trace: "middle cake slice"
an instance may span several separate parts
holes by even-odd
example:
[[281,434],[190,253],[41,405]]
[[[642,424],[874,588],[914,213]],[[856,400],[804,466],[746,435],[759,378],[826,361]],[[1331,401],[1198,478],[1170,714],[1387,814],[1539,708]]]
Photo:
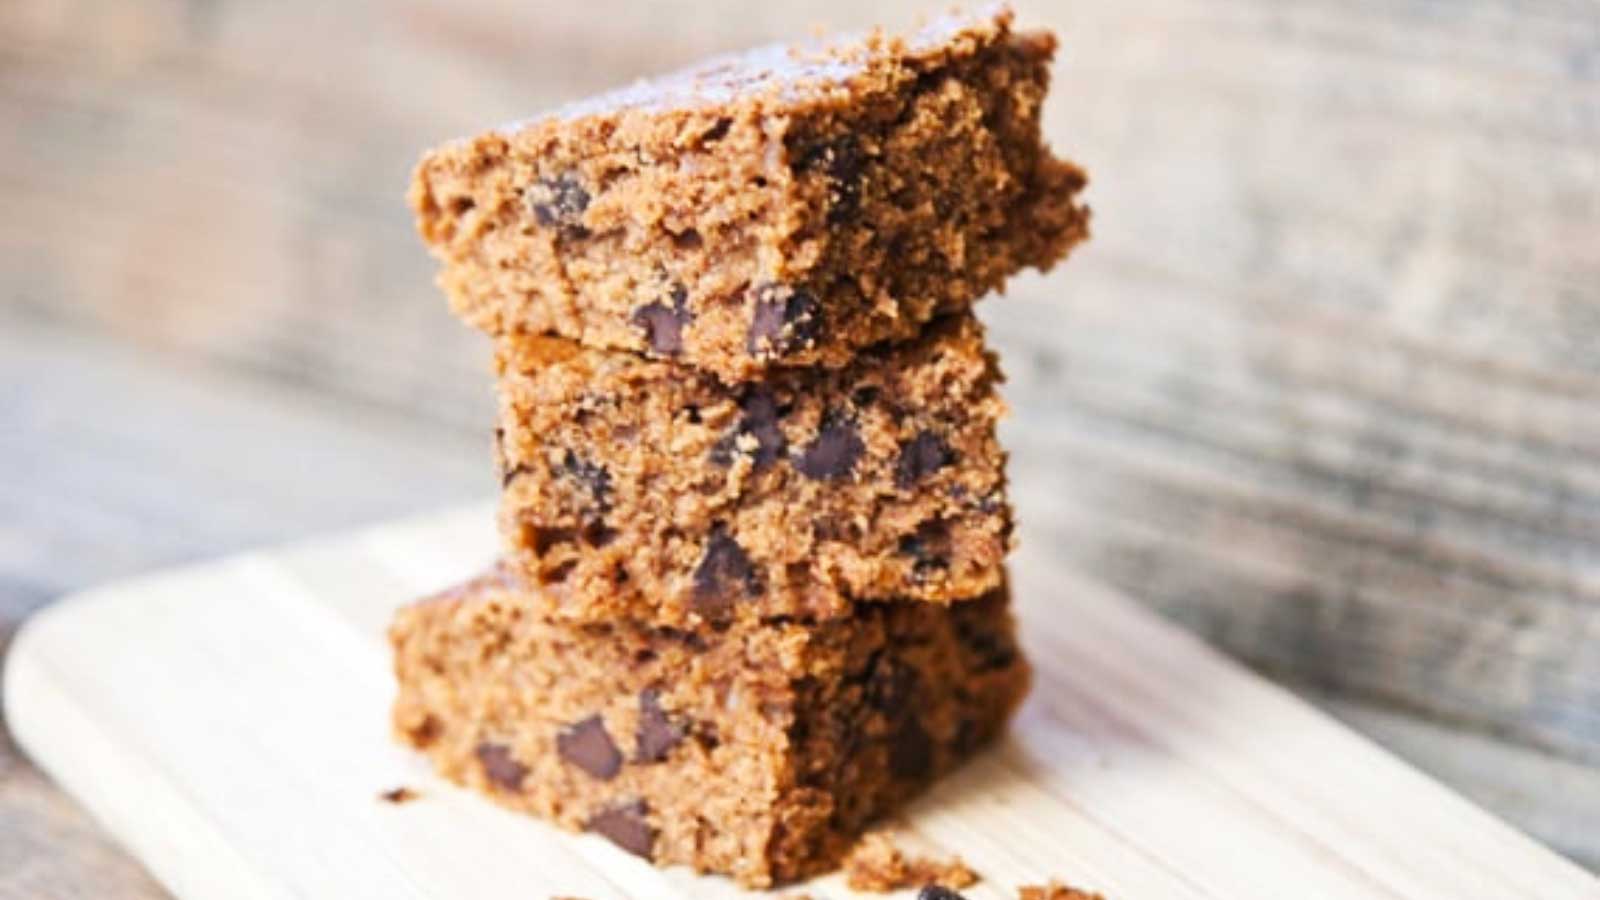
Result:
[[675,626],[781,616],[828,618],[848,614],[852,598],[890,598],[945,603],[978,597],[1000,585],[1012,527],[996,424],[1005,407],[997,392],[1000,376],[976,318],[963,314],[936,321],[912,342],[868,349],[844,369],[781,369],[763,380],[730,387],[699,371],[622,352],[589,349],[556,337],[504,337],[496,344],[499,393],[498,455],[504,482],[501,521],[511,563],[542,590],[553,615],[587,621],[624,619]]

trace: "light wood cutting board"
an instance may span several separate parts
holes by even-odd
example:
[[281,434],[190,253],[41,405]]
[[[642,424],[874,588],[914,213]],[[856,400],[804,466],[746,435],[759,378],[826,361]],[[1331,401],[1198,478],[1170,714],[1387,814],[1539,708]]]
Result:
[[[505,811],[434,779],[420,759],[389,741],[386,715],[392,687],[383,631],[395,605],[466,577],[491,559],[495,545],[489,507],[480,506],[110,585],[58,603],[24,627],[9,657],[4,696],[11,727],[27,752],[92,811],[181,898],[219,898],[730,897],[743,895],[725,880],[650,867],[593,836],[572,835]],[[942,783],[903,817],[906,841],[960,854],[986,878],[968,898],[1014,897],[1014,886],[1055,876],[1119,900],[1162,898],[1597,898],[1600,882],[1334,722],[1102,587],[1028,552],[1026,539],[1014,569],[1026,643],[1037,668],[1037,685],[1008,739]],[[835,875],[803,887],[814,897],[852,897]],[[421,796],[401,806],[379,801],[378,793],[404,784]]]

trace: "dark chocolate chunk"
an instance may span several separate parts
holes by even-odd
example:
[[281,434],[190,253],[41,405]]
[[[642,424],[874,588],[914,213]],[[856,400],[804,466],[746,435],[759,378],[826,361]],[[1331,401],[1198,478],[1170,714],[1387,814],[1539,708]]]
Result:
[[893,734],[889,750],[890,768],[895,777],[908,780],[924,778],[931,774],[933,759],[933,742],[915,715],[909,715],[900,724]]
[[721,117],[715,124],[702,135],[701,140],[704,143],[709,143],[717,141],[726,136],[731,128],[732,124],[732,119],[728,117]]
[[694,609],[708,618],[716,618],[727,612],[739,595],[752,596],[759,594],[761,588],[759,576],[745,551],[727,532],[723,525],[719,524],[712,529],[704,554],[693,575]]
[[832,225],[854,218],[860,207],[862,179],[867,157],[854,134],[844,134],[837,138],[814,146],[805,151],[797,162],[800,170],[820,170],[826,174],[830,188],[830,204],[826,220]]
[[603,721],[599,715],[594,715],[562,729],[557,736],[557,748],[561,757],[599,779],[608,780],[616,776],[620,770],[623,760],[622,756],[606,729]]
[[489,781],[499,788],[510,791],[518,791],[529,770],[514,758],[506,746],[485,741],[476,747],[475,753]]
[[738,451],[739,437],[748,435],[756,441],[752,454],[753,469],[758,472],[763,471],[782,456],[786,448],[786,439],[778,423],[780,413],[775,399],[768,388],[758,385],[753,385],[744,392],[739,401],[741,416],[733,431],[723,436],[712,448],[710,458],[713,463],[720,466],[729,466]]
[[810,345],[819,337],[822,327],[822,311],[819,302],[807,291],[776,284],[766,284],[756,289],[755,306],[747,336],[747,352],[756,356],[770,354],[779,355]]
[[600,519],[591,519],[585,523],[579,533],[583,541],[590,546],[596,548],[602,548],[613,542],[618,535],[618,531],[608,526]]
[[896,485],[902,489],[909,488],[922,479],[954,461],[954,454],[941,436],[930,431],[920,431],[910,442],[902,446],[896,469]]
[[610,473],[602,466],[579,457],[571,450],[566,450],[562,465],[564,472],[587,487],[595,500],[603,509],[607,505],[610,488]]
[[828,163],[827,172],[833,186],[831,201],[827,219],[830,224],[837,224],[852,218],[859,212],[862,189],[862,178],[866,157],[853,135],[846,135],[834,145]]
[[913,574],[926,577],[936,571],[948,568],[951,545],[948,522],[937,519],[921,522],[914,534],[902,537],[898,546],[899,553],[913,558]]
[[535,219],[540,225],[560,228],[563,233],[575,236],[582,236],[587,233],[582,224],[582,217],[590,202],[590,195],[576,175],[570,172],[553,178],[540,178],[526,189],[524,199]]
[[661,762],[682,741],[686,730],[671,718],[660,705],[658,692],[653,689],[645,689],[639,696],[639,721],[636,742],[635,760],[642,763]]
[[966,900],[963,896],[955,891],[937,884],[929,884],[922,887],[917,896],[917,900]]
[[686,308],[687,294],[683,286],[675,286],[672,292],[669,303],[655,301],[638,308],[632,314],[633,323],[644,330],[649,347],[654,353],[664,356],[674,356],[682,352],[682,329],[693,317]]
[[535,553],[542,556],[555,546],[572,542],[576,536],[574,530],[570,528],[537,526],[533,525],[526,527],[525,536],[531,538],[530,543]]
[[824,418],[817,436],[813,443],[802,451],[794,461],[796,469],[809,478],[820,480],[830,480],[848,476],[865,450],[865,446],[854,423],[842,415],[830,414]]
[[602,835],[622,849],[648,860],[652,859],[655,830],[647,823],[648,805],[642,800],[631,800],[609,807],[591,816],[586,825],[587,830]]

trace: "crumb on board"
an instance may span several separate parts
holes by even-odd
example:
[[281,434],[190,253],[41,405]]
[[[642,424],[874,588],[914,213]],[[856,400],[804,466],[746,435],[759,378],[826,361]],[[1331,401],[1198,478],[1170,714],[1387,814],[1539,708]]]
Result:
[[950,889],[965,888],[979,881],[976,873],[958,857],[942,860],[907,855],[896,846],[888,833],[880,831],[867,834],[853,848],[844,863],[849,888],[856,891],[887,892],[920,886],[929,886]]
[[379,797],[382,801],[393,804],[402,804],[417,799],[419,794],[411,788],[404,786],[400,786],[379,793]]
[[1048,884],[1041,886],[1023,886],[1019,888],[1019,900],[1105,900],[1103,895],[1068,886],[1056,880],[1052,879]]

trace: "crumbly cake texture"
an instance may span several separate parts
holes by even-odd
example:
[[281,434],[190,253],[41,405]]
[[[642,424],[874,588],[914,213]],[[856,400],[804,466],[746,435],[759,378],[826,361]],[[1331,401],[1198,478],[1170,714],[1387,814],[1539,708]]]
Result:
[[1023,267],[1048,268],[1087,233],[1088,211],[1077,201],[1086,176],[1042,145],[1039,118],[1055,42],[1049,33],[1015,33],[1009,9],[937,20],[908,38],[858,37],[808,45],[775,45],[716,59],[429,152],[415,173],[409,197],[423,239],[442,264],[440,282],[460,317],[491,334],[554,333],[597,347],[627,349],[713,371],[729,383],[753,378],[774,365],[843,366],[860,347],[909,337],[937,314],[963,308]]
[[940,859],[908,854],[895,844],[891,836],[884,832],[873,832],[864,836],[850,851],[843,863],[847,885],[852,891],[885,893],[932,884],[949,890],[960,890],[978,882],[978,875],[958,857]]
[[513,338],[499,341],[500,428],[496,439],[504,485],[501,521],[511,560],[552,606],[549,614],[584,622],[625,618],[680,627],[783,615],[815,619],[848,614],[854,597],[947,603],[981,596],[999,586],[1013,529],[1005,488],[1005,456],[996,439],[996,423],[1004,413],[995,358],[984,347],[982,326],[968,312],[938,320],[913,342],[866,350],[847,368],[782,370],[766,380],[730,388],[706,373],[620,351],[596,351],[556,337]]
[[541,616],[526,591],[502,568],[462,587],[400,610],[390,632],[399,687],[392,718],[398,737],[428,754],[441,775],[484,792],[503,804],[599,834],[645,859],[729,875],[748,886],[765,886],[831,869],[867,823],[890,811],[998,733],[1027,688],[1028,669],[1019,652],[1005,590],[954,608],[915,603],[861,605],[851,618],[810,625],[785,620],[692,632],[627,624],[558,624]]

